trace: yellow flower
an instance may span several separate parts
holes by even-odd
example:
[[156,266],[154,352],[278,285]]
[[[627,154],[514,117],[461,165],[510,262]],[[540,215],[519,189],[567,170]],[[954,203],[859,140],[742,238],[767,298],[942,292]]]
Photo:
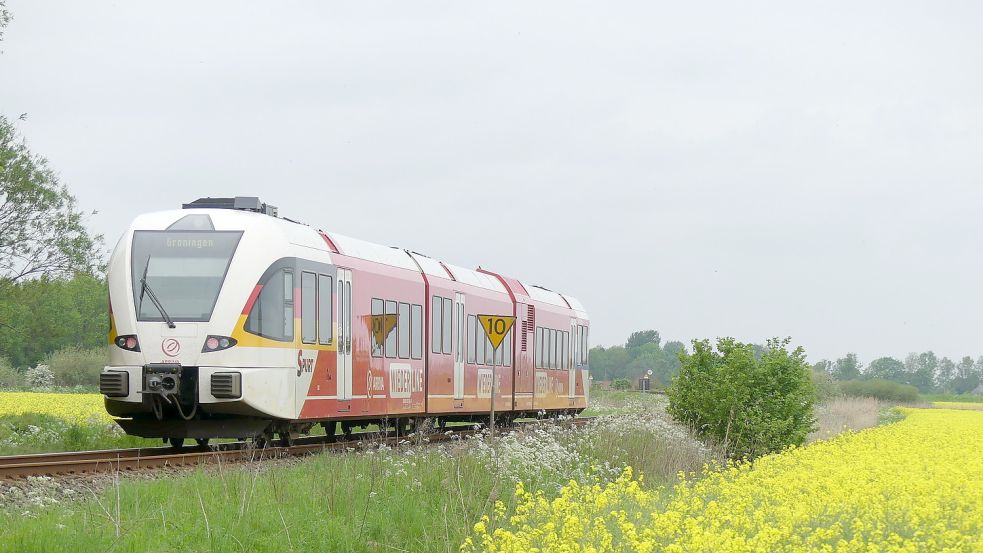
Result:
[[765,456],[752,463],[728,463],[722,467],[705,467],[701,478],[683,474],[665,502],[659,490],[646,490],[628,468],[617,480],[602,486],[595,482],[571,482],[550,502],[542,491],[532,493],[517,484],[515,516],[508,517],[503,506],[496,505],[494,519],[497,529],[489,536],[485,517],[475,528],[475,539],[466,539],[461,551],[668,551],[672,552],[761,551],[899,552],[916,551],[983,551],[983,411],[905,408],[906,418],[900,422]]

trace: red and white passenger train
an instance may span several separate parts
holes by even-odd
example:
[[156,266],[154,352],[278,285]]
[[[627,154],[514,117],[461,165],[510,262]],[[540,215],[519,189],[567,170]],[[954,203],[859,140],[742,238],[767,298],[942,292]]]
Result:
[[[253,198],[203,198],[176,210],[140,215],[115,247],[109,266],[111,363],[101,374],[100,385],[108,411],[129,434],[163,438],[178,446],[188,437],[203,443],[213,437],[250,438],[265,442],[277,433],[288,440],[322,423],[332,436],[340,421],[343,432],[360,425],[387,421],[402,429],[426,417],[439,421],[487,421],[495,374],[495,410],[502,419],[583,411],[588,401],[588,315],[576,299],[484,269],[472,270],[450,265],[409,250],[386,247],[322,231],[277,216],[276,209]],[[478,314],[515,316],[515,325],[495,351],[477,318]]]

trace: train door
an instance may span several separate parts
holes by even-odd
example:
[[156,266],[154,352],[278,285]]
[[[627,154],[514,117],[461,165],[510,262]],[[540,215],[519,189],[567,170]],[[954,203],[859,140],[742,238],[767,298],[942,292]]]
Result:
[[513,327],[512,335],[517,337],[513,343],[514,360],[513,362],[514,378],[513,409],[520,410],[533,409],[533,403],[535,376],[532,354],[534,348],[535,326],[535,307],[522,303],[517,303],[516,308],[517,321]]
[[576,371],[572,356],[572,340],[576,335],[576,322],[572,320],[570,333],[564,335],[563,350],[563,359],[564,367],[568,372],[568,398],[575,398],[576,386]]
[[352,293],[352,273],[350,269],[339,268],[337,279],[337,300],[338,310],[337,314],[338,326],[337,365],[337,399],[342,400],[352,399],[352,307],[351,303]]
[[465,356],[466,352],[465,345],[466,336],[465,325],[465,299],[463,293],[456,293],[455,304],[455,327],[456,333],[454,359],[454,398],[459,400],[464,398],[464,394]]

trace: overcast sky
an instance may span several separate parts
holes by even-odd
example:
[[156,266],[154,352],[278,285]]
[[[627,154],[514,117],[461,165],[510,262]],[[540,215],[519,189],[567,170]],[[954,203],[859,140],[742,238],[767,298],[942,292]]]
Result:
[[633,329],[656,328],[666,340],[731,335],[750,342],[788,334],[815,359],[856,351],[863,360],[930,349],[947,356],[983,355],[983,7],[979,2],[352,2],[130,2],[7,0],[14,17],[0,46],[0,113],[10,118],[28,113],[19,128],[33,151],[46,156],[84,208],[100,211],[90,222],[110,249],[135,215],[175,207],[201,196],[258,195],[288,217],[362,239],[411,248],[456,264],[486,267],[581,298],[591,315],[593,344],[621,344]]

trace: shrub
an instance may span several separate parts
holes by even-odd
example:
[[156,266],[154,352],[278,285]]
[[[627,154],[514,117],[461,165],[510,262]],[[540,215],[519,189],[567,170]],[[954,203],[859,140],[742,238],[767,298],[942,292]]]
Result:
[[49,367],[54,377],[54,384],[58,386],[71,387],[76,386],[97,387],[99,382],[99,375],[108,361],[107,349],[103,346],[98,348],[84,349],[77,347],[68,347],[60,349],[53,353],[48,355],[45,362]]
[[25,371],[24,378],[25,383],[28,387],[38,389],[44,389],[49,388],[53,385],[54,379],[53,374],[47,365],[40,364]]
[[912,403],[918,400],[918,389],[913,386],[882,379],[873,379],[869,380],[852,380],[840,382],[839,386],[842,393],[847,396],[856,397],[871,397],[887,401]]
[[619,378],[612,381],[611,388],[614,390],[623,391],[627,391],[632,389],[632,385],[630,380],[626,378]]
[[767,349],[756,359],[754,345],[737,342],[732,338],[722,338],[717,340],[716,351],[708,340],[693,340],[693,354],[680,353],[682,368],[669,391],[669,413],[677,420],[691,426],[702,436],[722,443],[730,456],[752,458],[793,445],[802,444],[814,425],[813,411],[814,389],[803,349],[786,350],[790,339],[769,339]]
[[834,397],[840,395],[840,391],[835,380],[827,372],[820,370],[811,370],[811,378],[814,390],[814,399],[815,403],[824,403],[830,400]]
[[23,384],[23,375],[18,371],[4,358],[0,356],[0,389],[19,389]]

